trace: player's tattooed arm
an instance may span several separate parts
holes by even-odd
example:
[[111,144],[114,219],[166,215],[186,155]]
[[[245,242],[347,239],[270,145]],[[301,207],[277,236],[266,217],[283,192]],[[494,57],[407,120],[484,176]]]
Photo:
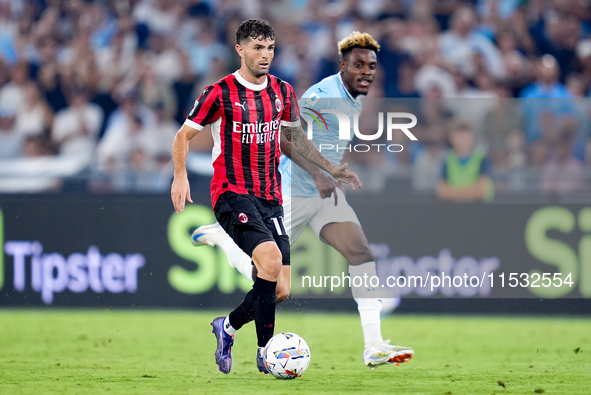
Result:
[[330,173],[335,166],[318,151],[314,145],[308,138],[301,125],[292,127],[286,126],[282,127],[283,132],[286,139],[291,145],[292,150],[316,166]]
[[333,164],[317,150],[313,143],[308,139],[306,134],[301,125],[295,126],[283,126],[282,131],[288,143],[291,143],[291,149],[308,161],[321,169],[326,171],[334,178],[349,185],[352,189],[361,188],[361,184],[357,175],[353,172],[347,170],[348,165],[347,163],[337,166]]
[[296,164],[307,172],[313,179],[321,198],[326,198],[334,195],[335,207],[338,203],[338,195],[336,192],[336,188],[344,190],[342,184],[313,164],[305,159],[295,151],[292,151],[290,142],[289,144],[284,137],[280,141],[282,153],[288,157]]

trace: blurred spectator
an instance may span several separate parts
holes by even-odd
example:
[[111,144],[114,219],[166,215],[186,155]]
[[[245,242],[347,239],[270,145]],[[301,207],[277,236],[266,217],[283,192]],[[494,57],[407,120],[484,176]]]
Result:
[[572,4],[566,6],[564,1],[553,1],[552,4],[545,4],[541,6],[549,8],[543,10],[538,17],[539,19],[532,24],[529,31],[534,40],[539,54],[548,54],[554,57],[559,65],[558,70],[560,74],[560,80],[564,80],[564,76],[574,70],[575,50],[577,43],[580,39],[581,31],[581,25],[580,16],[582,12],[578,14],[573,12],[575,9],[580,8],[575,4],[580,3],[576,0],[567,2]]
[[18,22],[13,16],[14,7],[17,3],[6,1],[0,2],[0,56],[6,59],[8,63],[13,64],[16,62],[17,58],[14,42],[18,27]]
[[103,118],[103,114],[99,106],[89,102],[88,92],[81,88],[77,88],[71,93],[70,102],[70,106],[65,109],[58,112],[55,117],[51,134],[51,139],[53,143],[57,145],[60,155],[85,158],[89,161],[93,158],[96,147]]
[[481,126],[487,113],[491,111],[495,104],[497,95],[493,81],[487,73],[483,71],[477,72],[473,79],[473,85],[469,84],[464,75],[455,70],[454,77],[457,88],[456,99],[450,99],[446,100],[445,104],[449,111],[460,117],[472,125],[477,136],[477,145],[483,145]]
[[159,161],[165,160],[165,158],[171,159],[171,149],[174,138],[181,125],[175,121],[170,117],[170,113],[162,102],[158,102],[154,107],[155,122],[144,127],[140,140],[136,143],[142,150],[145,154],[146,160],[155,164]]
[[223,44],[216,40],[215,32],[208,26],[202,29],[194,43],[188,49],[188,53],[191,59],[191,63],[194,71],[197,75],[202,76],[206,75],[210,68],[211,63],[214,58],[218,58],[226,61],[231,56],[235,56],[235,54],[230,52],[228,48]]
[[414,55],[418,52],[422,51],[426,48],[434,48],[438,47],[440,27],[436,20],[431,16],[426,15],[409,20],[407,24],[401,26],[403,31],[398,33],[400,44],[401,49],[408,54]]
[[139,78],[138,88],[139,88],[139,101],[148,107],[153,108],[158,104],[162,104],[171,115],[177,107],[173,91],[171,88],[170,84],[166,83],[157,77],[154,69],[148,61],[142,60],[141,64],[138,68]]
[[394,89],[394,94],[390,97],[386,91],[385,93],[385,97],[409,98],[419,98],[420,96],[413,83],[416,72],[416,65],[412,61],[408,61],[400,64],[398,68],[398,73],[397,84]]
[[582,98],[585,96],[585,92],[586,84],[584,80],[582,75],[576,73],[572,73],[567,76],[565,81],[565,85],[570,95],[574,98]]
[[174,81],[178,79],[181,73],[180,57],[174,41],[163,36],[152,34],[149,40],[149,47],[150,51],[146,54],[146,62],[152,66],[156,77],[161,83],[169,86]]
[[536,70],[536,82],[524,88],[521,94],[521,98],[569,98],[571,95],[563,84],[559,82],[559,66],[555,58],[551,55],[544,55],[538,62]]
[[435,192],[437,188],[440,178],[442,166],[444,162],[446,153],[444,137],[445,132],[441,124],[430,127],[425,137],[420,141],[424,148],[418,154],[412,172],[412,183],[414,190],[422,192]]
[[525,168],[527,164],[527,156],[525,150],[525,140],[523,132],[520,130],[516,129],[508,136],[507,141],[507,158],[506,163],[509,170],[513,170],[517,169],[520,170]]
[[29,136],[25,141],[23,149],[23,156],[29,158],[37,158],[50,157],[54,155],[54,151],[50,142],[47,138],[43,137],[33,136]]
[[20,45],[19,52],[22,52],[22,57],[26,59],[30,62],[31,70],[30,74],[32,78],[38,78],[38,75],[40,67],[45,64],[57,61],[57,47],[58,47],[56,39],[52,36],[44,36],[37,39],[33,38],[31,34],[26,36],[26,33],[20,36],[19,45]]
[[129,10],[124,10],[126,11],[122,11],[117,22],[117,29],[115,34],[111,38],[109,45],[112,45],[113,39],[116,35],[121,37],[121,48],[124,53],[133,53],[137,48],[142,48],[139,37],[141,34],[137,31],[137,27],[133,17],[129,14]]
[[452,17],[450,30],[440,35],[440,47],[444,58],[460,69],[462,73],[468,76],[473,76],[475,73],[475,65],[473,59],[474,54],[479,53],[482,55],[488,72],[496,78],[501,78],[505,76],[505,71],[500,52],[489,39],[474,30],[477,20],[475,13],[470,7],[460,6],[454,13]]
[[529,145],[528,150],[528,162],[530,170],[537,171],[541,171],[542,167],[548,162],[549,154],[549,150],[547,144],[544,140],[537,140]]
[[493,25],[507,19],[511,18],[514,13],[520,4],[520,0],[477,0],[477,9],[479,14],[485,23],[489,23]]
[[[389,19],[384,22],[385,33],[380,42],[381,45],[380,50],[377,54],[380,67],[384,74],[385,80],[385,84],[384,88],[386,97],[397,97],[399,92],[398,86],[401,81],[399,74],[401,64],[410,57],[407,52],[403,47],[403,39],[405,36],[405,29],[406,23],[399,19]],[[411,92],[415,90],[413,85]]]
[[133,78],[135,72],[134,61],[135,46],[127,45],[126,37],[123,33],[119,32],[111,38],[110,45],[99,50],[96,55],[97,64],[101,75],[101,87],[104,89],[111,89],[113,85],[119,81]]
[[425,94],[424,98],[420,101],[421,105],[420,114],[421,123],[425,123],[427,126],[436,125],[445,125],[449,119],[452,118],[453,114],[448,108],[442,98],[441,90],[436,86],[432,86]]
[[151,109],[139,101],[138,97],[139,93],[135,87],[130,87],[125,84],[123,84],[118,87],[118,92],[116,92],[115,97],[119,104],[118,108],[114,111],[112,113],[107,122],[107,126],[105,132],[105,137],[110,133],[109,130],[113,128],[128,128],[135,117],[139,117],[146,124],[150,124],[154,122],[154,115]]
[[183,10],[183,4],[167,0],[140,0],[135,7],[133,13],[133,18],[138,22],[147,25],[149,31],[159,35],[168,36],[172,35],[178,25],[179,17]]
[[412,59],[417,63],[418,69],[414,79],[414,84],[416,88],[420,93],[422,97],[433,96],[433,91],[434,87],[439,92],[438,96],[446,98],[456,97],[457,94],[454,80],[449,71],[442,67],[443,63],[438,47],[434,45],[425,47],[415,53]]
[[470,98],[477,97],[480,93],[478,89],[470,83],[468,79],[459,69],[454,67],[450,69],[450,73],[454,79],[456,94],[456,98]]
[[0,56],[0,88],[4,85],[9,81],[10,77],[10,67],[5,59]]
[[0,106],[0,159],[16,158],[22,156],[25,135],[18,130],[16,123],[16,114],[12,107],[6,106]]
[[67,106],[67,101],[62,87],[61,78],[58,72],[56,62],[51,62],[42,66],[39,71],[38,80],[39,85],[47,102],[55,113],[66,108]]
[[462,201],[491,200],[493,196],[493,186],[490,174],[491,174],[490,162],[480,149],[474,148],[475,140],[475,135],[470,125],[457,119],[452,122],[449,132],[449,139],[452,148],[447,153],[441,172],[441,178],[436,192],[439,199],[459,202]]
[[585,150],[584,163],[589,169],[591,166],[591,137],[590,137],[586,139]]
[[499,51],[501,52],[506,73],[504,80],[509,88],[512,96],[519,92],[525,84],[529,82],[531,72],[529,63],[527,59],[517,46],[517,41],[514,34],[508,30],[503,30],[498,33],[496,37],[498,44]]
[[142,139],[144,139],[144,126],[140,117],[134,115],[129,123],[117,123],[108,130],[98,147],[98,159],[100,168],[105,171],[111,174],[115,174],[116,172],[125,170],[129,163],[132,151],[140,146]]
[[41,95],[38,87],[34,82],[30,81],[25,84],[25,105],[20,107],[17,111],[17,126],[26,136],[40,136],[49,137],[50,132],[53,121],[53,112],[47,104],[45,100]]
[[178,123],[183,123],[200,92],[197,93],[194,89],[198,78],[191,68],[190,59],[186,54],[182,53],[180,57],[180,76],[173,84],[173,88],[177,105],[177,110],[174,117]]
[[108,13],[104,5],[99,2],[95,2],[88,5],[86,12],[86,14],[91,16],[90,26],[92,31],[91,39],[92,47],[95,51],[108,46],[112,36],[116,33],[118,26],[118,21],[116,16]]
[[496,88],[497,99],[492,100],[494,107],[485,115],[481,125],[483,139],[488,147],[488,152],[494,162],[498,162],[495,159],[498,154],[504,155],[503,152],[507,147],[507,139],[514,131],[522,128],[523,120],[522,115],[517,100],[510,98],[510,93],[506,85],[499,84]]
[[130,153],[128,160],[128,166],[124,169],[113,174],[113,183],[114,187],[117,192],[140,192],[161,193],[169,190],[172,176],[173,167],[170,159],[165,156],[157,157],[155,161],[151,161],[146,154],[141,148],[135,148]]
[[231,71],[228,67],[226,62],[222,59],[217,57],[212,59],[210,67],[208,73],[202,77],[196,85],[192,97],[197,98],[205,88],[209,85],[211,85],[220,79],[228,75]]
[[514,12],[512,17],[504,27],[504,29],[508,29],[512,34],[516,41],[516,46],[520,52],[530,56],[536,56],[537,52],[536,45],[530,33],[530,23],[531,15],[535,13],[530,10],[536,6],[532,2],[532,7],[520,7]]
[[568,140],[558,142],[557,151],[557,157],[553,160],[544,165],[542,172],[542,176],[540,188],[544,192],[563,193],[574,192],[586,189],[587,183],[583,164],[578,160],[572,157],[571,153],[572,149],[572,142]]
[[25,105],[25,85],[29,78],[29,67],[27,61],[21,61],[11,68],[11,77],[9,82],[0,88],[0,106],[6,106],[11,107],[15,112],[21,107]]
[[548,149],[548,153],[550,157],[554,156],[554,150],[559,142],[561,137],[560,134],[561,128],[560,119],[553,112],[549,111],[545,111],[540,114],[539,127],[540,139],[544,140]]
[[[522,103],[525,120],[525,125],[526,137],[529,142],[540,138],[540,131],[545,125],[542,121],[544,113],[552,113],[555,117],[560,118],[574,114],[574,110],[572,106],[571,95],[564,85],[558,81],[559,73],[559,67],[555,58],[550,55],[545,55],[537,62],[536,75],[536,81],[525,88],[521,93],[521,97],[525,99]],[[536,100],[538,99],[553,99],[551,100]]]
[[591,37],[578,43],[576,50],[577,60],[579,64],[578,69],[582,76],[585,86],[589,89],[587,97],[591,97]]
[[98,147],[98,158],[100,169],[100,173],[95,174],[91,187],[96,191],[141,192],[162,192],[169,188],[172,171],[170,148],[175,135],[180,126],[174,122],[170,121],[163,104],[159,103],[155,108],[156,124],[145,126],[139,117],[134,117],[129,125],[119,124],[109,130]]
[[[578,132],[575,138],[579,140],[584,140],[591,136],[591,106],[588,100],[584,99],[586,84],[582,75],[575,73],[570,73],[565,80],[566,87],[573,98],[573,104],[574,116],[578,125]],[[584,150],[582,150],[577,153],[577,158],[584,162]]]
[[530,185],[530,179],[532,175],[527,171],[527,156],[525,150],[525,138],[523,132],[518,129],[514,129],[508,136],[506,140],[506,148],[495,151],[491,154],[494,169],[496,190],[523,191],[536,188],[535,180],[531,181],[534,184]]
[[[299,95],[307,90],[315,81],[317,70],[318,60],[321,59],[326,52],[319,53],[318,56],[314,56],[314,52],[319,48],[312,48],[309,44],[311,41],[310,34],[306,31],[299,30],[295,24],[289,24],[284,27],[283,35],[287,33],[287,39],[281,40],[282,44],[281,49],[277,51],[276,55],[273,61],[273,66],[278,77],[288,81],[292,81],[295,91]],[[334,54],[337,45],[335,39],[334,46],[327,50]]]

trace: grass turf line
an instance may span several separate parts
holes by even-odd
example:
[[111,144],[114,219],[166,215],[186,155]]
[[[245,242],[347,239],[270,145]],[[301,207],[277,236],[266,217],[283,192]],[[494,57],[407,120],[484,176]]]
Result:
[[400,366],[382,366],[372,371],[364,366],[361,359],[363,344],[358,316],[354,314],[297,313],[278,312],[276,331],[292,331],[303,336],[311,347],[311,366],[301,379],[281,381],[257,372],[255,361],[256,346],[254,325],[250,324],[236,334],[231,374],[221,374],[214,363],[215,342],[209,322],[223,312],[140,311],[0,310],[0,394],[36,393],[170,393],[253,393],[270,392],[274,394],[363,392],[368,393],[500,394],[569,393],[591,393],[591,320],[578,318],[463,317],[451,316],[394,316],[383,319],[382,328],[385,337],[392,336],[392,342],[413,347],[417,355],[411,362]]

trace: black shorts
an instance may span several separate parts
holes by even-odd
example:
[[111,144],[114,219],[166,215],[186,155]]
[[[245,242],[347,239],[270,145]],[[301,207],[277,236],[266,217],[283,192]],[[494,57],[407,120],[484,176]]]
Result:
[[290,249],[289,240],[284,226],[283,219],[284,214],[282,206],[248,194],[239,194],[228,191],[219,196],[214,209],[214,213],[218,222],[239,247],[251,257],[254,249],[260,244],[267,241],[274,241],[281,252],[283,265],[290,265]]

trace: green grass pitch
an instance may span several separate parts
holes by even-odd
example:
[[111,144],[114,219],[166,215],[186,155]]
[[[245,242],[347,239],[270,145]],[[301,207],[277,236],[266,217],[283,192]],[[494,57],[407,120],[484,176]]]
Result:
[[213,359],[214,337],[210,332],[209,321],[223,312],[197,311],[10,310],[0,310],[0,394],[89,393],[127,394],[134,393],[197,394],[262,393],[285,394],[358,392],[372,394],[385,393],[432,394],[591,394],[591,320],[579,318],[544,318],[393,315],[384,319],[382,325],[384,337],[391,336],[393,342],[414,347],[416,355],[410,362],[401,366],[383,366],[373,370],[366,369],[361,360],[363,342],[358,316],[353,314],[297,313],[278,311],[276,331],[292,331],[304,336],[311,348],[311,366],[301,379],[282,381],[256,371],[254,325],[250,324],[235,336],[232,373],[225,375],[218,371]]

